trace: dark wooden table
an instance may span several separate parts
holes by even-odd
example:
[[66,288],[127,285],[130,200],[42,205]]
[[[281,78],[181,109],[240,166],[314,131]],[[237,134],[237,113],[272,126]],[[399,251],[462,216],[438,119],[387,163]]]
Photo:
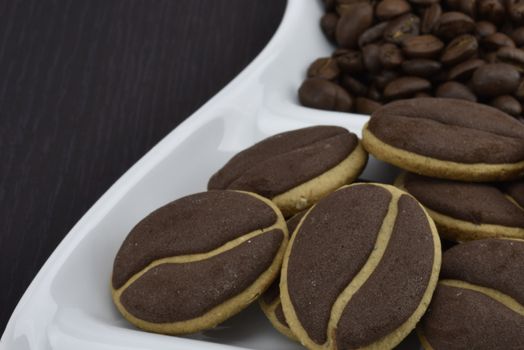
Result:
[[17,302],[46,259],[71,228],[102,194],[134,163],[164,136],[225,85],[251,61],[269,40],[281,20],[285,5],[283,0],[0,0],[0,274],[2,281],[0,291],[0,329],[2,333]]

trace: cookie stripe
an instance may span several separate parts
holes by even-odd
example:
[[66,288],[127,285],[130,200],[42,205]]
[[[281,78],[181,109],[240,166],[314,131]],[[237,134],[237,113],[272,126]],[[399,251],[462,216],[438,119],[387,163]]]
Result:
[[[419,173],[424,173],[429,176],[438,174],[443,177],[459,180],[476,181],[507,180],[515,178],[524,173],[524,161],[520,161],[515,163],[501,164],[474,163],[468,164],[441,160],[423,156],[401,149],[393,147],[377,138],[368,128],[368,123],[363,127],[363,137],[362,141],[364,148],[378,159],[382,160],[412,172]],[[383,157],[384,153],[388,157]]]
[[287,325],[282,324],[276,315],[276,310],[279,305],[281,305],[280,298],[278,298],[270,304],[264,303],[260,298],[260,304],[261,308],[275,329],[292,340],[297,341],[297,340]]
[[466,289],[478,292],[490,298],[495,300],[520,315],[524,317],[524,306],[522,305],[513,298],[505,294],[494,289],[489,288],[477,285],[462,281],[456,280],[443,280],[439,281],[439,285],[440,284],[452,287]]
[[424,350],[434,350],[434,349],[429,342],[425,336],[423,332],[420,327],[417,327],[417,335],[420,342]]

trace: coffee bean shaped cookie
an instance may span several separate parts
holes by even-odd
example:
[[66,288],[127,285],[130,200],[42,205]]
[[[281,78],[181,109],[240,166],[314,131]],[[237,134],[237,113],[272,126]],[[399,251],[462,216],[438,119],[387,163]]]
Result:
[[434,221],[441,236],[448,239],[461,242],[477,239],[503,237],[524,239],[524,181],[496,185],[488,183],[473,183],[431,178],[410,173],[402,173],[396,180],[395,185],[413,195],[425,208]]
[[284,256],[280,287],[282,304],[285,317],[292,331],[302,344],[311,349],[391,349],[408,335],[427,308],[437,282],[441,256],[440,242],[433,222],[424,209],[413,197],[390,185],[368,183],[345,186],[320,201],[309,210],[296,229]]
[[362,171],[367,161],[367,153],[363,150],[357,136],[340,127],[332,126],[316,126],[282,133],[268,138],[237,154],[221,169],[210,178],[207,189],[229,189],[250,191],[271,199],[281,210],[286,218],[310,206],[329,193],[341,186],[352,182]]
[[133,228],[123,243],[115,258],[112,279],[112,293],[114,302],[118,309],[127,320],[138,327],[150,331],[168,334],[182,334],[195,332],[213,327],[240,311],[262,294],[279,274],[282,258],[288,239],[287,227],[279,210],[272,202],[255,194],[237,191],[210,191],[184,197],[168,204],[151,213]]
[[363,131],[363,144],[366,150],[377,158],[412,172],[433,177],[467,181],[498,181],[514,179],[524,174],[524,124],[504,113],[491,107],[463,100],[439,98],[420,98],[393,102],[375,111]]
[[[259,303],[263,312],[272,324],[276,330],[293,340],[297,340],[291,331],[283,313],[280,297],[280,290],[279,288],[280,278],[277,278],[264,294],[259,299]],[[286,221],[289,234],[291,237],[298,224],[307,211],[305,210],[298,213]]]
[[519,350],[524,348],[524,241],[509,239],[488,239],[469,242],[455,246],[443,254],[441,276],[429,308],[417,328],[418,335],[425,350],[464,350],[468,349],[485,350]]

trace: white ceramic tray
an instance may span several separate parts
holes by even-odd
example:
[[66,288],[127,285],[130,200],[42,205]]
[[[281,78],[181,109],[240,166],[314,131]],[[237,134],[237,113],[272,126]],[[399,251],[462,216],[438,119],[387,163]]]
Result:
[[[296,92],[311,60],[330,53],[333,49],[320,32],[318,22],[322,13],[321,2],[317,0],[289,0],[283,20],[277,32],[264,50],[237,78],[166,137],[117,181],[96,203],[73,228],[44,265],[25,293],[15,310],[0,341],[0,348],[5,350],[52,349],[62,350],[185,349],[217,350],[224,349],[300,349],[302,347],[277,333],[255,305],[215,329],[188,337],[174,337],[148,333],[137,330],[123,319],[112,305],[109,283],[113,259],[125,236],[140,219],[159,206],[185,195],[205,190],[208,178],[236,152],[271,134],[314,124],[340,125],[358,134],[368,117],[334,112],[325,112],[302,107],[297,103]],[[394,169],[371,160],[363,176],[368,179],[387,181],[394,175]],[[417,349],[416,341],[412,335],[401,348]]]

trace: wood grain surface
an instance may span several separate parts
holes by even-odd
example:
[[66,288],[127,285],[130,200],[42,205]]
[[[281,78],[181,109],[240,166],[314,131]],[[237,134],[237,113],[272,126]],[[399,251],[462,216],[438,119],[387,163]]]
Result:
[[124,172],[164,136],[219,90],[247,65],[265,45],[279,24],[285,7],[285,0],[53,0],[0,0],[0,274],[2,281],[0,292],[0,329],[2,333],[17,302],[42,265],[60,241],[87,210]]

